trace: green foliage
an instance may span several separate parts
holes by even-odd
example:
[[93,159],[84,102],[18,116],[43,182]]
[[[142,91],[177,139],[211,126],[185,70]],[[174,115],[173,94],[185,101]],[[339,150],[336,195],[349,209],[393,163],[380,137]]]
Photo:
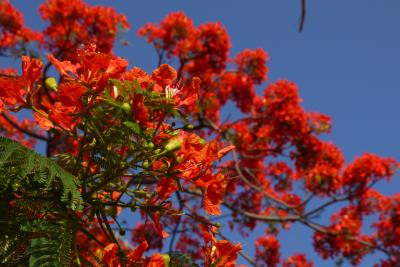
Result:
[[11,201],[11,205],[3,202],[0,211],[0,265],[11,266],[69,266],[71,251],[73,218],[69,218],[65,208],[45,197],[44,199],[15,199]]
[[73,229],[76,229],[74,218],[71,214],[70,210],[78,211],[82,209],[82,200],[79,190],[79,183],[77,179],[50,159],[43,157],[14,141],[0,137],[0,266],[69,266],[70,264]]
[[0,193],[3,194],[8,191],[18,192],[25,191],[29,193],[36,191],[52,191],[54,192],[61,191],[61,201],[65,203],[70,208],[74,210],[81,210],[83,201],[78,190],[79,184],[78,179],[63,169],[52,160],[41,156],[25,147],[19,143],[0,136]]
[[124,121],[126,122],[123,122],[123,126],[124,125],[133,131],[133,133],[138,134],[140,134],[140,126],[136,123],[128,121]]
[[35,233],[41,233],[45,236],[42,237],[31,239],[28,250],[29,260],[29,266],[35,267],[44,266],[69,266],[70,260],[72,237],[72,232],[68,221],[62,221],[54,222],[42,220],[37,220],[21,226],[23,231]]

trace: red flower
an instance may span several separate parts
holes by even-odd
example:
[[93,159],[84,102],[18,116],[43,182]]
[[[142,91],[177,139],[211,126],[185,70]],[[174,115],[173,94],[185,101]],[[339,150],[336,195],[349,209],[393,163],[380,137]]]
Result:
[[241,244],[239,243],[235,245],[233,245],[230,241],[224,240],[220,240],[215,244],[216,250],[217,263],[216,267],[232,267],[236,266],[236,261],[238,254],[242,249]]
[[355,159],[353,163],[349,164],[345,170],[343,176],[343,185],[354,187],[356,185],[366,185],[369,183],[385,178],[389,179],[393,176],[398,164],[396,160],[391,158],[385,158],[379,157],[373,154],[366,153],[361,156]]
[[49,119],[56,124],[55,126],[59,125],[61,128],[67,131],[72,131],[75,127],[80,121],[80,117],[79,119],[76,115],[75,117],[77,111],[75,107],[71,107],[63,106],[61,102],[56,102],[52,107],[49,113]]
[[75,75],[72,77],[74,78],[78,77],[78,69],[79,69],[82,67],[78,64],[74,64],[67,60],[61,61],[60,61],[57,59],[51,54],[48,55],[48,60],[52,63],[61,75],[66,76],[71,76],[71,74]]
[[190,86],[183,86],[181,89],[178,81],[178,84],[171,85],[167,85],[165,88],[165,92],[166,98],[175,100],[175,107],[186,106],[184,107],[188,110],[195,110],[195,104],[198,98],[198,92],[200,88],[200,84],[201,82],[199,78],[195,76],[192,80],[192,85]]
[[166,266],[164,257],[160,254],[156,253],[157,254],[152,255],[147,264],[146,267],[164,267]]
[[43,19],[49,21],[49,26],[44,30],[45,42],[45,47],[55,54],[62,52],[63,58],[77,58],[77,54],[74,52],[79,45],[84,44],[89,40],[97,46],[100,51],[107,53],[111,51],[114,42],[117,36],[119,29],[128,29],[129,25],[125,16],[116,13],[113,8],[98,6],[91,6],[80,0],[48,0],[42,4],[39,10]]
[[170,195],[178,190],[178,187],[175,180],[171,178],[161,178],[158,183],[157,188],[158,197],[162,200],[163,200],[167,199]]
[[178,12],[174,13],[171,13],[164,18],[161,22],[159,28],[155,24],[149,23],[137,31],[139,35],[146,37],[148,42],[153,42],[157,50],[163,50],[167,51],[167,56],[176,55],[180,54],[182,59],[187,54],[190,47],[192,39],[189,38],[192,36],[195,30],[191,19],[186,16],[183,12]]
[[96,92],[102,92],[107,85],[109,79],[120,78],[128,65],[128,62],[124,59],[114,56],[110,53],[99,53],[97,46],[93,43],[91,43],[82,48],[75,50],[75,52],[78,56],[74,63],[72,63],[68,60],[60,61],[52,55],[48,55],[49,60],[56,68],[65,79],[73,80],[77,80],[88,85]]
[[109,267],[118,267],[120,266],[118,256],[117,257],[118,248],[117,244],[113,243],[110,244],[104,248],[103,253],[102,263],[107,265]]
[[154,223],[155,227],[157,231],[160,235],[161,236],[165,239],[167,236],[168,238],[168,233],[164,231],[162,226],[160,222],[160,214],[159,212],[155,212],[150,215]]
[[1,100],[6,104],[11,105],[19,104],[17,105],[26,105],[26,102],[24,97],[26,94],[27,90],[26,90],[29,86],[28,82],[25,78],[21,77],[14,77],[0,76],[0,96]]
[[45,113],[42,109],[40,112],[34,112],[33,115],[34,119],[35,119],[39,126],[46,130],[50,130],[49,129],[54,127],[53,123],[47,118],[46,117]]
[[171,84],[175,81],[177,77],[177,73],[175,69],[170,66],[166,64],[161,64],[160,67],[153,71],[151,78],[153,80],[163,88]]
[[149,249],[161,249],[163,244],[163,240],[161,236],[160,236],[152,223],[149,222],[145,224],[138,223],[140,224],[136,225],[134,229],[132,229],[131,234],[131,239],[133,243],[141,245],[144,241],[147,244]]
[[242,250],[240,243],[233,245],[230,241],[222,240],[216,241],[215,237],[215,233],[217,229],[214,227],[208,228],[203,225],[201,225],[203,237],[205,245],[203,248],[205,259],[205,266],[208,267],[212,266],[219,267],[223,267],[225,266],[230,267],[234,267],[235,265],[238,253]]
[[267,54],[262,48],[258,48],[254,50],[246,49],[240,53],[234,58],[234,62],[238,65],[238,72],[243,73],[249,76],[253,80],[255,84],[261,84],[268,77],[266,77],[268,69],[266,65],[267,60],[269,59]]
[[132,101],[132,112],[134,120],[135,120],[141,124],[144,125],[146,125],[148,121],[150,114],[149,115],[149,110],[146,106],[144,102],[144,96],[141,94],[135,94],[131,101]]
[[280,261],[280,254],[279,250],[280,246],[279,242],[276,238],[275,236],[263,236],[265,237],[261,237],[256,240],[256,258],[257,262],[259,265],[257,266],[264,266],[273,267],[277,266]]
[[2,0],[0,3],[0,50],[11,48],[17,46],[18,42],[41,41],[41,35],[25,27],[23,15],[11,5],[9,0]]
[[223,201],[225,193],[225,189],[227,185],[227,181],[223,175],[219,173],[215,175],[209,174],[204,175],[194,183],[203,189],[203,207],[205,211],[209,214],[213,215],[217,215],[221,214],[220,205]]
[[283,267],[313,267],[314,265],[312,262],[308,261],[305,255],[301,254],[297,254],[289,257],[283,263]]
[[128,264],[132,264],[136,262],[141,260],[145,251],[148,249],[148,243],[145,241],[143,241],[138,247],[133,250],[127,255],[128,257]]
[[75,107],[79,109],[81,109],[84,107],[81,98],[86,91],[86,87],[79,83],[75,82],[64,82],[59,86],[58,91],[58,96],[59,100],[63,106],[70,107]]
[[26,56],[22,56],[22,70],[23,74],[22,76],[30,82],[30,87],[32,87],[32,84],[36,81],[37,81],[41,78],[42,72],[43,63],[39,60],[35,58],[31,59],[30,57]]

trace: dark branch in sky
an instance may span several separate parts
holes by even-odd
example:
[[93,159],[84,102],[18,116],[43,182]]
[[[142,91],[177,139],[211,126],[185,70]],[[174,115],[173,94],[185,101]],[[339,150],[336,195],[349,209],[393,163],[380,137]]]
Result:
[[302,32],[303,30],[304,25],[306,16],[306,0],[301,0],[301,14],[300,21],[298,29],[298,32]]

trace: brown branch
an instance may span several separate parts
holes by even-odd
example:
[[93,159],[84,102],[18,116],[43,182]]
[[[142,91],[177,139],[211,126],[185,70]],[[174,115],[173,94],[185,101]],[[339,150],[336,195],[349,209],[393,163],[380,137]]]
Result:
[[235,148],[232,152],[233,156],[233,160],[235,165],[235,168],[242,181],[246,184],[252,189],[261,193],[268,199],[289,209],[294,209],[292,206],[286,203],[285,202],[274,197],[268,193],[262,188],[250,182],[245,176],[240,168],[239,164],[238,163],[238,159],[236,151],[235,152]]
[[[170,254],[173,250],[174,243],[181,221],[182,216],[179,216],[175,225],[173,231],[169,246],[169,252]],[[177,198],[179,202],[179,212],[182,212],[184,203],[184,201],[181,197],[179,191],[177,191],[176,194]]]
[[[301,218],[300,216],[289,216],[285,217],[273,216],[267,216],[245,211],[240,209],[235,208],[234,206],[225,202],[224,201],[221,205],[231,210],[232,212],[240,214],[249,218],[270,222],[287,222],[294,221],[302,219]],[[201,197],[203,195],[194,191],[186,190],[186,188],[183,192],[196,196]]]
[[231,210],[231,211],[252,219],[265,221],[270,222],[291,222],[296,221],[301,219],[301,217],[299,216],[289,216],[285,217],[275,216],[270,216],[262,215],[246,211],[239,209],[237,209],[233,206],[227,203],[222,203],[222,205]]
[[19,131],[25,134],[34,138],[39,139],[44,141],[48,141],[49,139],[43,136],[31,131],[27,129],[25,129],[20,126],[14,121],[5,113],[4,112],[1,114],[5,119],[8,123],[9,123],[15,128]]

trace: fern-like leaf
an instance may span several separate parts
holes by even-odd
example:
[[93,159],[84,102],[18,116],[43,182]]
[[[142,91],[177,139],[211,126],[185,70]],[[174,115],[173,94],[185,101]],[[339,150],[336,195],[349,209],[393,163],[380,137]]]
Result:
[[[82,199],[78,189],[79,185],[78,179],[63,169],[56,163],[50,159],[44,157],[14,141],[0,136],[0,192],[6,191],[10,184],[21,184],[25,182],[35,182],[44,187],[41,190],[52,189],[54,184],[58,183],[62,186],[62,190],[60,198],[68,207],[74,210],[80,210],[82,207]],[[2,182],[3,179],[7,181]]]
[[79,180],[52,160],[44,157],[14,141],[0,136],[0,266],[69,266],[71,261],[71,253],[73,230],[77,227],[72,227],[74,223],[73,216],[70,216],[72,210],[81,211],[83,201],[79,189]]

